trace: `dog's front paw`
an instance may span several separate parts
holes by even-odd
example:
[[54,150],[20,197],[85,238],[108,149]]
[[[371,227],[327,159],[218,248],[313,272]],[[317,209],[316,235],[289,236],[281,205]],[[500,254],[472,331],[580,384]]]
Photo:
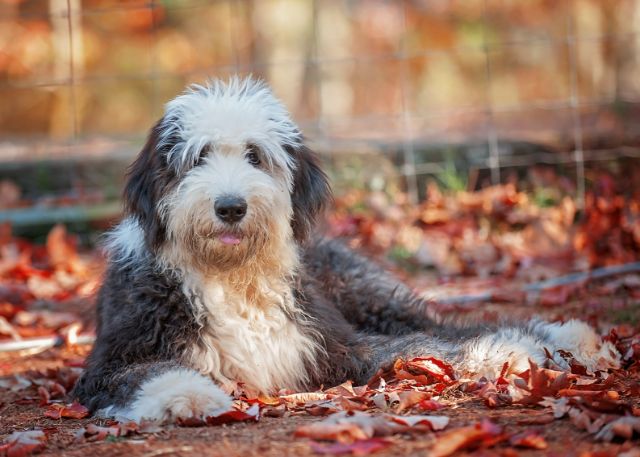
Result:
[[123,416],[130,420],[139,421],[144,419],[162,422],[173,422],[178,419],[199,418],[218,414],[232,408],[232,398],[224,392],[210,379],[194,371],[186,369],[176,369],[164,373],[147,381],[142,385],[134,402],[127,408],[111,411],[111,415]]

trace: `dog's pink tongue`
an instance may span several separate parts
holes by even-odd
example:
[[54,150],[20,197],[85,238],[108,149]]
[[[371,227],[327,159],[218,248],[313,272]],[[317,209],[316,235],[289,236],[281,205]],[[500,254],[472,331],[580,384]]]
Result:
[[223,244],[230,245],[236,245],[240,243],[241,239],[238,237],[234,235],[230,234],[224,234],[219,237],[219,239]]

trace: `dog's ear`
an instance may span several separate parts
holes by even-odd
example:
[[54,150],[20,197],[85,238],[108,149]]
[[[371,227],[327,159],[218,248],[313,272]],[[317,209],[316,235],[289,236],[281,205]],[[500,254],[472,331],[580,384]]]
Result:
[[165,240],[166,228],[158,212],[158,204],[161,198],[167,191],[176,178],[173,168],[167,165],[166,156],[166,149],[173,147],[165,141],[160,149],[161,119],[152,129],[143,148],[128,170],[124,190],[124,208],[127,215],[135,217],[145,233],[145,241],[149,250],[156,251]]
[[295,162],[295,168],[293,176],[293,188],[292,195],[293,217],[291,223],[295,240],[302,243],[308,239],[315,225],[317,218],[323,211],[332,198],[331,190],[327,176],[320,167],[319,158],[311,149],[303,145],[289,151]]

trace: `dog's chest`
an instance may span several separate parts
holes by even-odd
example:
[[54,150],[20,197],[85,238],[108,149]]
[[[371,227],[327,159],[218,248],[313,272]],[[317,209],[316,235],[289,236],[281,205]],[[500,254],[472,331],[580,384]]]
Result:
[[201,371],[211,375],[220,382],[239,381],[251,388],[263,392],[273,392],[280,388],[301,388],[307,379],[306,361],[314,358],[316,347],[315,342],[299,328],[299,324],[294,321],[283,311],[283,307],[291,304],[286,301],[292,299],[288,290],[275,290],[271,288],[261,298],[259,307],[238,295],[225,289],[222,285],[214,284],[202,289],[201,298],[202,311],[206,313],[206,327],[202,329],[200,343],[193,353],[191,361]]

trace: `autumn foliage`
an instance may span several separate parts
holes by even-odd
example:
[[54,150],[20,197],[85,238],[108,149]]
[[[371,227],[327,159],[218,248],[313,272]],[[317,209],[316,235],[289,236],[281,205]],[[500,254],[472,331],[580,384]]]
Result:
[[[443,287],[464,298],[478,292],[478,285],[490,286],[490,293],[465,305],[467,314],[490,305],[506,312],[524,306],[529,314],[542,311],[561,319],[566,311],[583,316],[588,308],[589,318],[621,352],[624,366],[613,372],[590,372],[568,353],[563,354],[571,372],[561,370],[550,357],[541,367],[533,363],[523,373],[513,373],[506,363],[497,379],[459,379],[448,361],[428,356],[399,360],[378,372],[366,385],[354,386],[350,381],[309,392],[281,391],[275,396],[256,395],[241,384],[226,386],[235,399],[233,409],[216,416],[184,419],[171,426],[91,418],[85,408],[68,396],[81,371],[87,347],[76,343],[79,334],[87,338],[92,333],[91,302],[100,280],[102,261],[97,251],[79,251],[76,239],[61,226],[54,227],[42,246],[12,236],[5,225],[0,243],[0,367],[5,377],[0,379],[0,389],[8,400],[0,400],[0,409],[29,416],[28,426],[13,427],[9,415],[0,424],[0,456],[23,456],[55,446],[71,449],[97,442],[140,440],[151,443],[168,430],[211,430],[229,426],[230,431],[263,426],[269,429],[290,423],[287,439],[307,452],[322,455],[381,455],[416,446],[434,456],[449,456],[461,451],[495,450],[503,455],[516,455],[524,450],[566,449],[552,431],[559,425],[580,436],[586,446],[597,446],[603,457],[628,451],[640,435],[640,335],[632,314],[612,322],[609,305],[627,313],[640,295],[640,276],[632,270],[622,274],[609,274],[606,267],[636,260],[639,248],[637,202],[630,197],[607,191],[606,185],[588,194],[581,215],[572,199],[563,197],[555,206],[540,207],[529,194],[511,185],[493,186],[477,192],[444,193],[430,186],[428,200],[414,207],[402,196],[352,193],[338,199],[336,211],[331,215],[329,231],[390,265],[418,287],[428,274],[427,266],[435,267],[438,279],[431,288]],[[539,290],[534,300],[527,285],[572,272],[579,267],[604,267],[605,276],[598,278],[583,277]],[[6,344],[28,343],[37,337],[51,340],[45,346],[9,352]],[[452,297],[435,298],[433,308],[453,314],[461,309],[441,306]]]

